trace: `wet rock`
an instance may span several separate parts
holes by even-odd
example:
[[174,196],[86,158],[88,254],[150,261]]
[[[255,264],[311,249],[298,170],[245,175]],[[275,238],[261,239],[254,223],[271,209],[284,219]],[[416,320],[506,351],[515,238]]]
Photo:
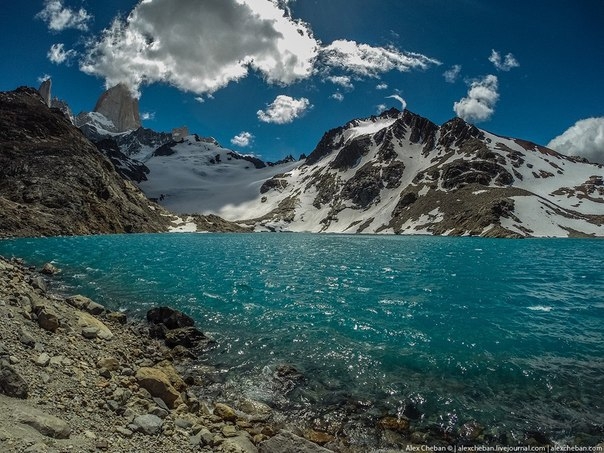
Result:
[[43,274],[48,275],[54,275],[60,272],[60,270],[52,264],[50,263],[45,263],[40,272]]
[[66,422],[57,417],[47,414],[32,408],[23,408],[15,411],[14,418],[19,422],[28,425],[32,427],[45,436],[58,439],[66,439],[70,437],[71,433],[71,429]]
[[177,346],[183,346],[187,348],[192,348],[197,346],[202,342],[207,342],[212,341],[201,332],[201,331],[194,327],[183,327],[165,331],[165,342],[168,347],[173,348]]
[[288,432],[282,431],[275,436],[263,442],[258,445],[258,453],[281,453],[285,452],[298,453],[327,453],[331,451],[307,440]]
[[320,445],[324,445],[329,442],[334,441],[335,437],[327,433],[320,431],[312,430],[308,430],[304,433],[304,437],[312,442]]
[[389,430],[401,433],[407,432],[409,429],[409,420],[405,417],[385,416],[379,420],[378,425],[380,428]]
[[476,440],[484,432],[484,428],[481,424],[476,421],[472,420],[472,421],[466,423],[461,426],[459,435],[464,438],[472,440]]
[[416,405],[412,403],[408,403],[407,405],[406,403],[403,413],[403,415],[412,420],[417,420],[421,418],[423,414],[422,413],[417,407]]
[[168,307],[158,307],[152,309],[147,312],[147,321],[153,324],[162,324],[166,326],[166,328],[170,330],[185,327],[190,327],[194,326],[194,320],[190,317],[179,311]]
[[140,386],[148,391],[152,395],[159,398],[165,402],[168,407],[173,408],[177,406],[176,402],[180,397],[180,393],[173,387],[165,373],[158,369],[149,367],[140,367],[136,374],[136,378]]
[[160,418],[152,414],[147,414],[136,417],[132,423],[136,431],[148,435],[154,435],[159,433],[163,425],[163,420]]
[[227,405],[222,403],[216,403],[214,409],[214,414],[221,418],[222,420],[227,421],[235,422],[237,419],[237,415],[234,409]]
[[14,368],[3,360],[0,363],[0,392],[8,396],[23,399],[27,398],[29,389],[27,383],[17,372]]

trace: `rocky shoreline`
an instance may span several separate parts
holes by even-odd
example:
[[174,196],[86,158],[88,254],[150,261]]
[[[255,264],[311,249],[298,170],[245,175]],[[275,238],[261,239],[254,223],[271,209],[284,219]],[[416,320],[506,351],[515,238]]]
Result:
[[48,291],[48,281],[57,270],[49,264],[40,271],[28,267],[19,259],[7,260],[0,257],[0,315],[3,322],[0,331],[0,451],[41,453],[46,452],[156,452],[212,451],[229,453],[324,452],[330,451],[290,432],[282,431],[271,423],[271,408],[259,402],[250,401],[238,410],[220,402],[201,402],[195,395],[196,377],[182,373],[196,350],[212,341],[193,326],[191,319],[179,312],[161,309],[149,314],[150,325],[142,320],[129,322],[125,314],[111,311],[83,296],[62,297]]
[[[64,296],[50,291],[58,269],[49,263],[41,269],[26,266],[21,259],[6,260],[0,256],[0,316],[3,321],[0,331],[0,451],[21,452],[173,452],[196,451],[235,453],[325,453],[330,451],[351,453],[408,451],[430,445],[441,449],[482,445],[509,445],[511,440],[494,437],[478,422],[468,422],[456,433],[443,431],[437,426],[422,426],[416,422],[422,415],[408,406],[402,414],[362,415],[368,409],[358,408],[331,427],[316,419],[313,423],[260,402],[238,397],[235,403],[217,393],[211,398],[204,390],[213,383],[198,361],[215,342],[197,328],[192,318],[168,307],[158,307],[147,312],[146,319],[128,320],[125,313],[111,311],[84,296]],[[293,387],[304,378],[294,367],[284,364],[276,370],[275,378]],[[513,444],[548,448],[554,445],[545,434],[535,431]],[[336,428],[346,420],[368,435],[366,442],[349,442],[347,429]]]

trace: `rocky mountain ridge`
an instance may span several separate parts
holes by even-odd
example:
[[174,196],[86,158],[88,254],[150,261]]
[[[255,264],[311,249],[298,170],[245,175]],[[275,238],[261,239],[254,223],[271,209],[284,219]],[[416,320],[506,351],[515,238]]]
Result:
[[275,176],[263,183],[256,198],[234,209],[224,209],[216,213],[230,219],[247,215],[247,223],[260,230],[366,233],[473,235],[501,237],[554,236],[604,236],[604,190],[602,165],[591,164],[584,159],[569,157],[530,142],[495,135],[455,118],[439,126],[411,112],[393,109],[376,116],[352,121],[326,133],[305,162],[292,170]]
[[151,203],[135,185],[119,176],[112,165],[58,109],[50,109],[35,89],[23,87],[14,91],[0,93],[0,211],[2,215],[0,222],[0,236],[24,236],[167,231],[173,217],[160,207]]

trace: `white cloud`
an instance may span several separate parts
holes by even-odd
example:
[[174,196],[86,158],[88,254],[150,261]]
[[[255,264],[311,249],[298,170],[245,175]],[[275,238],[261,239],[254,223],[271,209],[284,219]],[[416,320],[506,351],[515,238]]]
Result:
[[461,65],[455,65],[443,73],[443,76],[448,83],[455,83],[457,80],[460,74],[462,67]]
[[342,93],[338,92],[331,94],[330,98],[335,100],[339,102],[341,102],[344,100],[344,96]]
[[404,52],[391,45],[384,47],[376,47],[348,40],[337,40],[321,49],[321,61],[329,68],[336,68],[345,70],[362,77],[377,77],[381,74],[395,69],[401,72],[405,72],[415,69],[426,69],[432,65],[440,65],[439,61],[417,53]]
[[520,66],[518,62],[512,53],[506,54],[502,62],[500,53],[492,48],[492,52],[488,60],[494,65],[497,70],[504,71],[509,71],[513,68]]
[[49,29],[53,31],[60,31],[71,28],[83,31],[88,30],[88,24],[94,16],[90,15],[83,7],[76,11],[63,5],[62,0],[45,0],[44,7],[35,17],[46,22]]
[[398,94],[394,94],[386,97],[387,99],[390,98],[394,99],[400,102],[401,104],[401,111],[404,111],[406,108],[407,104],[405,100],[399,95]]
[[280,95],[263,111],[261,110],[257,111],[257,116],[262,122],[280,124],[285,124],[293,122],[297,118],[303,115],[307,109],[312,107],[308,99],[306,98],[295,99],[289,96],[284,95]]
[[64,43],[58,43],[52,45],[47,54],[48,59],[53,63],[58,64],[66,63],[69,64],[71,58],[76,57],[77,53],[74,49],[64,50]]
[[578,121],[561,135],[551,140],[546,146],[566,155],[585,157],[590,161],[604,164],[604,117],[594,117]]
[[384,90],[388,88],[388,84],[384,83],[379,83],[376,87],[377,90]]
[[155,112],[144,112],[140,114],[141,120],[154,120],[156,115]]
[[377,114],[380,114],[386,110],[387,106],[384,104],[380,104],[376,106],[376,110]]
[[198,94],[211,93],[248,75],[251,69],[261,73],[269,83],[289,84],[312,75],[319,46],[306,23],[292,18],[272,0],[143,0],[137,5],[125,20],[116,19],[101,37],[90,41],[86,58],[81,63],[81,70],[87,73],[104,77],[109,87],[123,81],[135,91],[144,83],[165,82],[183,90]]
[[250,132],[242,131],[242,132],[234,137],[230,141],[232,145],[242,147],[246,147],[250,145],[254,137]]
[[498,78],[494,75],[488,75],[481,79],[472,81],[466,97],[463,98],[459,101],[454,103],[453,109],[458,116],[463,119],[470,122],[478,122],[490,119],[494,112],[495,105],[499,98],[498,89]]
[[46,81],[47,80],[51,79],[51,75],[47,74],[44,74],[44,75],[37,78],[38,83],[42,83]]
[[353,89],[355,85],[353,85],[350,77],[348,76],[331,76],[327,77],[327,81],[328,80],[334,84],[339,85],[347,89]]

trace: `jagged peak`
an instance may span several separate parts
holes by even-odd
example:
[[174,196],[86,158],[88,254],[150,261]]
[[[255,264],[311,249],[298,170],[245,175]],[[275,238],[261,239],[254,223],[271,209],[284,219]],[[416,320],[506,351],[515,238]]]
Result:
[[465,141],[471,138],[484,139],[484,133],[475,126],[465,121],[462,118],[456,117],[440,125],[440,136],[438,144],[447,148],[453,146],[460,146]]
[[93,111],[101,113],[110,120],[116,127],[119,132],[124,132],[130,130],[138,129],[141,125],[138,100],[132,94],[131,90],[124,83],[120,83],[105,91],[99,98]]

